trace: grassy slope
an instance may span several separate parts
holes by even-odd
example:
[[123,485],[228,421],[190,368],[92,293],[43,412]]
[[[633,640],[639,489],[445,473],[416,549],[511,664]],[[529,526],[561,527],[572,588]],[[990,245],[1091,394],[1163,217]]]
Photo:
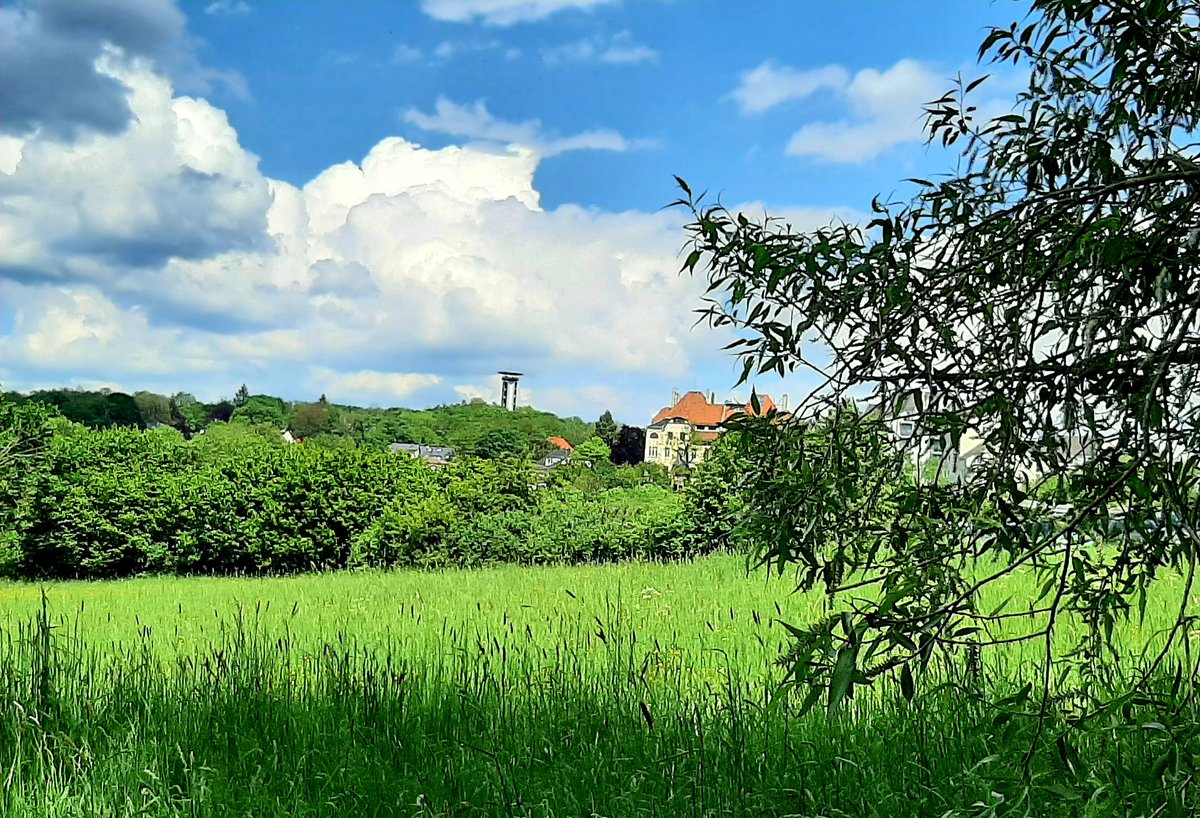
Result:
[[[786,584],[745,577],[740,559],[720,557],[693,564],[531,569],[504,568],[439,574],[335,574],[267,580],[158,578],[110,583],[61,583],[46,589],[59,650],[45,664],[37,631],[14,625],[40,607],[40,587],[0,583],[0,703],[0,814],[25,815],[477,815],[927,815],[994,801],[998,781],[1018,774],[1001,756],[1026,742],[1032,725],[1018,718],[998,723],[995,712],[955,692],[927,691],[915,708],[897,705],[887,694],[859,699],[846,717],[796,719],[784,709],[765,711],[784,634],[772,621],[779,603],[786,619],[799,622],[822,611],[823,597],[790,595]],[[1064,799],[1091,785],[1050,750],[1035,759],[1040,785],[1063,787],[1060,805],[1046,788],[1034,814],[1124,814],[1154,800],[1138,782],[1112,780],[1108,793],[1085,809]],[[1102,769],[1117,745],[1125,767],[1148,767],[1162,752],[1161,736],[1150,730],[1114,737],[1099,731],[1078,746],[1088,769]],[[1177,601],[1178,586],[1152,599],[1146,627],[1124,636],[1133,645],[1162,624]],[[1032,667],[1012,655],[1005,662],[1006,684],[1016,684]]]

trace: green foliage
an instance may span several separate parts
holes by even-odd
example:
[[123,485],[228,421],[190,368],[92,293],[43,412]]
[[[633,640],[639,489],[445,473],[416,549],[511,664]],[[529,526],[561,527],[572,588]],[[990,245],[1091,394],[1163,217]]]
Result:
[[[742,492],[746,476],[752,472],[749,462],[739,450],[740,434],[730,430],[713,443],[705,460],[696,468],[685,486],[687,525],[690,534],[700,543],[710,548],[735,549],[741,544],[734,536],[742,523],[746,500]],[[666,469],[658,466],[666,475]]]
[[302,439],[308,439],[331,430],[334,419],[328,403],[319,402],[315,404],[302,404],[293,411],[288,427],[294,435]]
[[287,423],[286,409],[283,401],[276,397],[265,395],[253,395],[248,397],[233,411],[232,420],[252,424],[270,424],[280,430],[284,429]]
[[571,456],[573,463],[591,468],[595,468],[606,462],[610,463],[611,448],[598,436],[594,436],[575,446]]
[[66,419],[94,428],[106,428],[114,426],[144,427],[141,411],[133,398],[125,393],[105,391],[98,392],[68,389],[38,391],[30,394],[27,400],[53,407]]
[[348,439],[321,434],[301,444],[285,444],[273,424],[214,423],[190,440],[169,426],[147,431],[121,427],[95,430],[57,418],[40,403],[0,403],[0,577],[118,577],[149,573],[275,573],[360,565],[428,567],[478,565],[500,561],[541,562],[681,557],[707,551],[684,536],[683,500],[651,482],[665,483],[662,469],[615,467],[605,459],[594,469],[580,468],[595,485],[536,491],[537,473],[520,459],[461,459],[437,471],[418,460],[360,447]]
[[600,417],[595,425],[595,435],[603,441],[611,450],[617,443],[620,430],[612,415],[611,411],[606,410]]
[[139,411],[142,425],[147,426],[152,424],[165,425],[172,425],[174,417],[171,400],[165,396],[146,391],[140,391],[133,394],[133,399]]
[[611,458],[615,465],[637,465],[643,462],[645,451],[645,428],[626,425],[619,430],[616,443],[611,445],[612,450]]
[[[1195,395],[1200,376],[1200,146],[1194,138],[1200,122],[1200,37],[1194,0],[1110,4],[1099,0],[1035,0],[1027,20],[988,32],[979,54],[1030,77],[1009,113],[981,121],[977,88],[987,77],[963,83],[926,106],[929,140],[963,149],[953,171],[936,180],[910,179],[912,197],[900,202],[873,200],[868,225],[839,223],[811,232],[701,204],[681,180],[692,242],[683,269],[707,276],[706,319],[733,332],[744,375],[816,370],[827,387],[798,412],[810,422],[740,424],[748,466],[742,529],[761,560],[782,571],[798,569],[802,587],[823,586],[836,613],[794,628],[793,679],[812,686],[807,702],[839,707],[861,686],[900,671],[910,691],[938,655],[977,669],[983,653],[1023,641],[1039,643],[1037,740],[1056,719],[1076,725],[1113,716],[1116,730],[1132,729],[1129,705],[1113,689],[1143,685],[1196,626],[1195,611],[1181,605],[1158,650],[1137,667],[1121,654],[1113,629],[1138,613],[1153,584],[1179,576],[1192,588],[1200,558],[1200,422]],[[984,454],[962,481],[929,480],[880,442],[871,418],[846,414],[843,401],[867,394],[883,418],[905,410],[919,439],[959,444],[973,435]],[[1004,576],[1028,564],[1041,578],[1034,592],[984,610],[979,597]],[[1060,634],[1068,611],[1087,625],[1068,640]],[[981,556],[1001,562],[989,577],[972,576]],[[1068,772],[1080,772],[1063,743],[1059,749]],[[810,423],[824,411],[838,413],[831,424]],[[1177,779],[1174,809],[1186,811]],[[814,356],[809,338],[825,341]]]
[[181,427],[189,433],[204,429],[209,421],[209,409],[192,395],[188,393],[180,392],[171,397],[172,414],[181,420]]
[[519,457],[525,453],[525,443],[519,433],[513,429],[493,429],[481,436],[470,449],[469,454],[481,458],[490,460],[515,457]]

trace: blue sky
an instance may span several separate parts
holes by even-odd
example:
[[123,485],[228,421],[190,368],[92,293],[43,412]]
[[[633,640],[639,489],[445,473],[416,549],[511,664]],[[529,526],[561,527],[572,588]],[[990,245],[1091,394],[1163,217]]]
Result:
[[[921,143],[920,103],[939,95],[954,74],[980,75],[973,57],[987,25],[1019,20],[1025,9],[1007,0],[843,3],[691,0],[427,0],[401,3],[329,2],[44,0],[0,4],[0,209],[0,382],[17,390],[67,384],[228,396],[240,383],[289,398],[416,406],[495,396],[497,368],[526,370],[524,394],[539,408],[592,418],[608,407],[624,422],[645,423],[677,387],[731,391],[734,369],[717,334],[692,326],[698,284],[677,277],[681,214],[660,209],[675,196],[672,173],[732,204],[764,208],[808,227],[866,211],[872,195],[902,190],[901,178],[947,170],[954,157]],[[1015,89],[994,80],[983,104],[1001,106]],[[766,391],[801,393],[806,380],[760,383]]]

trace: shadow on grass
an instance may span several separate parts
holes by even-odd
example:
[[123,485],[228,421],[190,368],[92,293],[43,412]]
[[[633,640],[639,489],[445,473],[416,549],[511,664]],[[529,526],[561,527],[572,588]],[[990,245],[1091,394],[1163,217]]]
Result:
[[921,694],[910,704],[882,694],[855,701],[844,714],[798,716],[769,690],[745,688],[732,675],[716,688],[688,691],[668,678],[650,681],[633,656],[601,660],[555,651],[534,662],[485,639],[449,646],[444,656],[421,661],[346,641],[303,648],[242,626],[198,656],[163,663],[148,646],[118,654],[98,653],[35,622],[0,639],[0,777],[0,814],[16,816],[486,816],[1037,815],[1193,814],[1189,791],[1198,746],[1194,700],[1131,700],[1127,711],[1071,731],[1053,721],[1026,777],[1020,761],[1035,732],[1032,703],[947,685]]

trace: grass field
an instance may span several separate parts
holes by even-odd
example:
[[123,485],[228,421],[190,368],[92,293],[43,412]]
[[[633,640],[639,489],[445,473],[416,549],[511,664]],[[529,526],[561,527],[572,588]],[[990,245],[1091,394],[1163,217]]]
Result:
[[[826,610],[822,594],[792,595],[789,583],[745,575],[743,560],[725,555],[689,564],[488,570],[439,573],[344,573],[272,579],[149,578],[107,583],[0,584],[0,816],[433,816],[986,815],[1010,806],[1037,815],[1190,814],[1196,804],[1169,792],[1194,765],[1195,747],[1170,724],[1117,732],[1101,724],[1060,746],[1056,724],[1031,764],[1033,788],[1026,796],[1019,757],[1035,729],[1033,720],[986,702],[1018,688],[1036,672],[1036,647],[997,658],[991,690],[971,692],[928,684],[911,706],[886,689],[856,699],[844,714],[797,717],[775,692],[785,634],[775,619],[800,623]],[[1167,577],[1151,598],[1145,624],[1122,633],[1131,657],[1172,619],[1183,584]],[[1029,593],[1032,577],[1017,576],[995,594]]]

